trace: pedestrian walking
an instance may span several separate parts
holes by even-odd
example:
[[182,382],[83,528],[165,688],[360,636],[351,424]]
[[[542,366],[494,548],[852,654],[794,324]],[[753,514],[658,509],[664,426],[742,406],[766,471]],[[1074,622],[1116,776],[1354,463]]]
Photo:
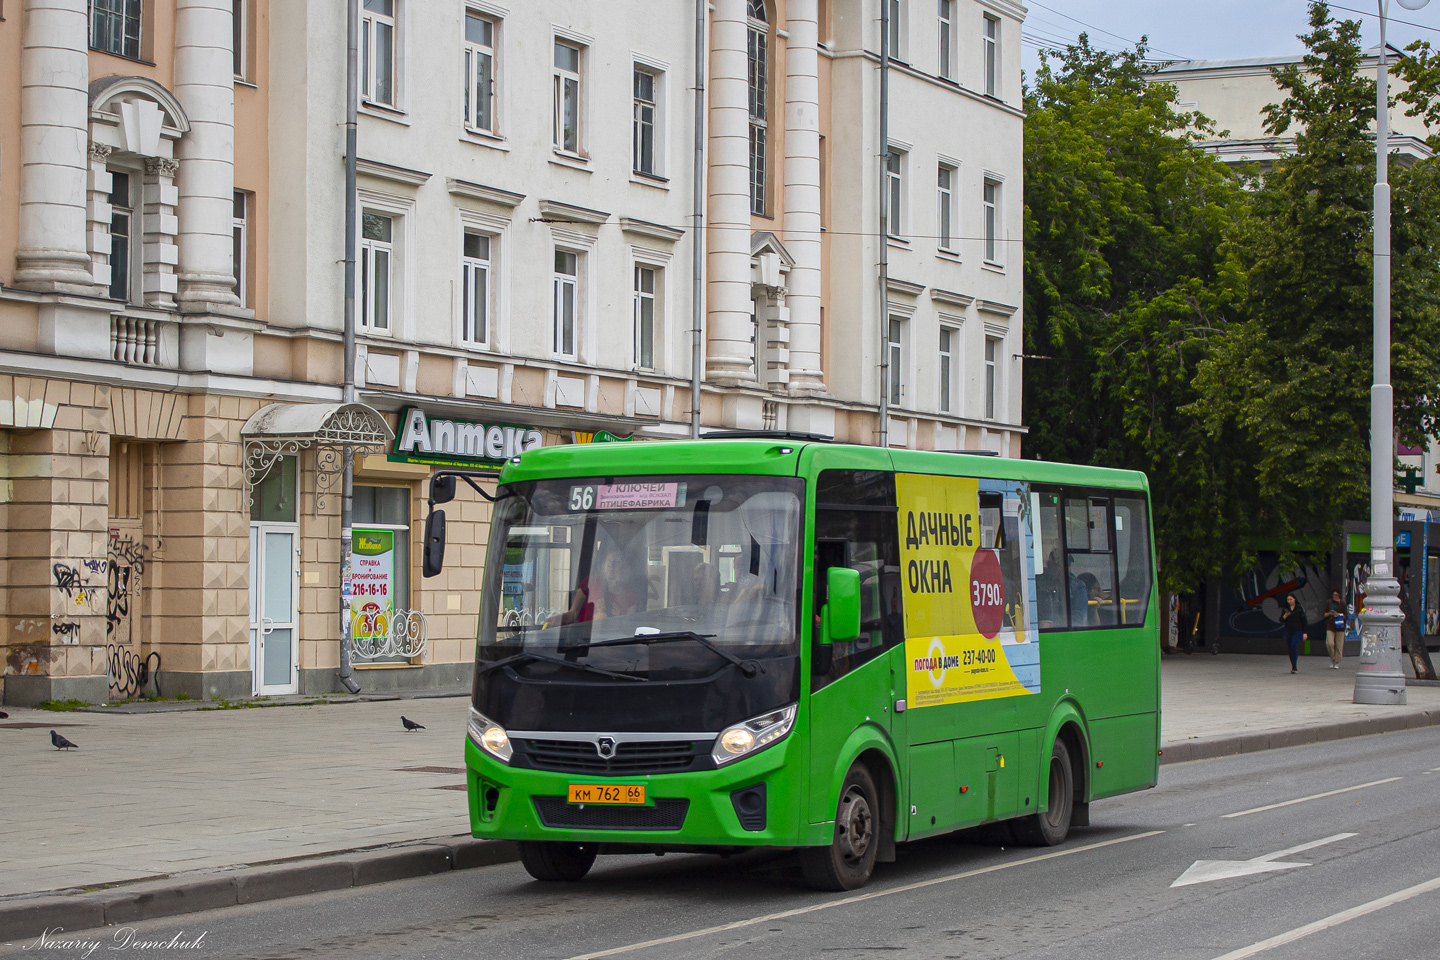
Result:
[[1334,590],[1325,609],[1326,642],[1332,669],[1340,669],[1343,653],[1347,612],[1339,590]]
[[1298,673],[1298,658],[1301,644],[1304,638],[1308,624],[1305,612],[1293,593],[1286,596],[1281,614],[1281,623],[1287,642],[1292,674]]

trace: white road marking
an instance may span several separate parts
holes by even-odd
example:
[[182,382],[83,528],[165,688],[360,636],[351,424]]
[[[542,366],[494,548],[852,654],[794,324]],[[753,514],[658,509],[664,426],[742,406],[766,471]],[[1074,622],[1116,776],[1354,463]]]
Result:
[[1221,817],[1226,819],[1235,818],[1306,802],[1311,800],[1324,798],[1383,784],[1394,782],[1403,779],[1403,777],[1393,777],[1299,798],[1228,814]]
[[1284,945],[1426,893],[1440,890],[1440,877],[1431,880],[1352,908],[1226,954],[1215,960],[1244,960],[1276,947]]
[[684,941],[764,923],[775,921],[897,894],[1080,853],[1164,834],[1164,830],[1155,830],[1057,851],[876,891],[843,898],[729,923],[571,957],[569,960],[593,960]]
[[1281,858],[1293,855],[1331,843],[1356,836],[1356,833],[1342,833],[1244,861],[1218,860],[1197,860],[1169,886],[1173,888],[1201,883],[1309,866],[1309,863],[1288,863],[1276,862]]

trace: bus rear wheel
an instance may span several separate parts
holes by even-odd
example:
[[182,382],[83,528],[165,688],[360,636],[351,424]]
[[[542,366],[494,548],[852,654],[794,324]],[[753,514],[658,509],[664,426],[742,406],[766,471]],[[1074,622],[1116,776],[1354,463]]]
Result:
[[597,849],[595,844],[560,842],[520,841],[519,846],[520,858],[525,869],[534,879],[542,881],[578,881],[588,873],[596,859]]
[[1074,794],[1074,773],[1069,751],[1064,742],[1058,739],[1054,743],[1049,766],[1047,810],[1012,822],[1012,831],[1021,843],[1031,846],[1056,846],[1067,838],[1072,823]]
[[826,847],[809,847],[800,849],[800,862],[807,884],[817,889],[839,891],[859,888],[867,882],[872,872],[879,847],[880,808],[876,786],[867,768],[857,763],[849,771],[841,788],[832,843]]

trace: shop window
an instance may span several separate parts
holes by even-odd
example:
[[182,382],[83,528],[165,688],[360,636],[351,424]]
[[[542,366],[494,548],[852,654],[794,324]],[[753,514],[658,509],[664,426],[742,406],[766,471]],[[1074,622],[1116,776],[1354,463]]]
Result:
[[[403,487],[355,485],[352,506],[352,574],[353,588],[352,611],[359,621],[355,630],[384,634],[398,612],[407,612],[410,608],[410,489]],[[392,656],[377,658],[364,658],[369,662],[403,662],[408,658]]]

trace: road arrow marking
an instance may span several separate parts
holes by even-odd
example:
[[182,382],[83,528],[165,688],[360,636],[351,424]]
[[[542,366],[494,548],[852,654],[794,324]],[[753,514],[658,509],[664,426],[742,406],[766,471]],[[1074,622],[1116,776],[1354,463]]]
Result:
[[1225,815],[1221,818],[1227,819],[1240,817],[1255,813],[1263,812],[1317,799],[1325,798],[1353,791],[1397,781],[1404,777],[1392,777],[1384,779],[1361,784],[1259,807]]
[[1309,863],[1293,862],[1289,863],[1277,862],[1282,858],[1355,836],[1355,833],[1342,833],[1244,861],[1212,860],[1197,860],[1175,881],[1171,884],[1171,888],[1309,866]]

